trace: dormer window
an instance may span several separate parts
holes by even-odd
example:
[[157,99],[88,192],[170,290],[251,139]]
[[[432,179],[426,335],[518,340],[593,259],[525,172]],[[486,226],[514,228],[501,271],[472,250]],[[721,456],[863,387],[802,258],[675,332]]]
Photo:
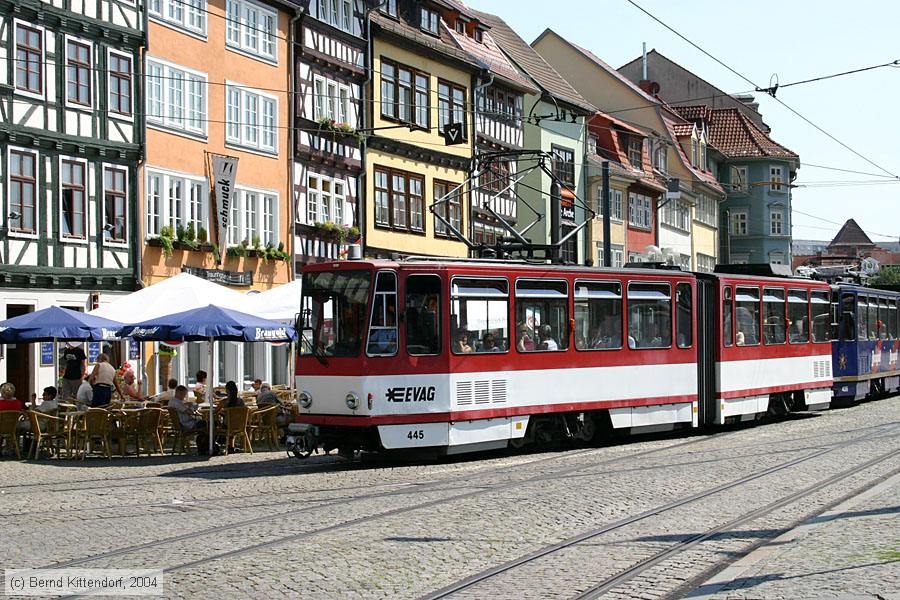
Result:
[[597,154],[598,148],[598,137],[591,135],[588,138],[588,151],[593,154]]
[[699,161],[700,161],[699,165],[702,170],[707,170],[707,145],[705,141],[701,139],[700,146],[700,152]]
[[628,158],[631,165],[637,169],[642,169],[642,160],[643,140],[637,136],[628,136]]
[[697,168],[698,162],[698,143],[696,139],[691,139],[691,165]]
[[479,43],[483,43],[483,31],[480,27],[476,27],[474,31],[474,37],[475,41]]
[[379,6],[379,10],[384,13],[396,18],[398,15],[398,0],[385,0],[385,2]]
[[457,19],[455,26],[455,30],[459,33],[461,34],[465,34],[465,23],[462,19]]
[[435,11],[429,8],[421,7],[420,12],[420,26],[422,30],[435,35],[439,34],[438,25],[439,27],[439,14]]

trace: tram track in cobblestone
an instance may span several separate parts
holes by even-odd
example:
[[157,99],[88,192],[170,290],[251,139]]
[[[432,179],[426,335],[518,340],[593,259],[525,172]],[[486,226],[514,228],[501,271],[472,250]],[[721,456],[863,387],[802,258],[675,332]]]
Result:
[[[768,515],[790,504],[801,500],[889,459],[900,455],[900,448],[880,455],[860,465],[856,465],[830,477],[747,513],[726,523],[714,527],[679,542],[673,546],[641,561],[628,569],[608,578],[576,596],[574,600],[594,600],[617,587],[639,576],[667,560],[696,546],[701,543]],[[774,533],[773,538],[799,525],[803,522],[821,514],[900,472],[900,467],[869,482],[797,519],[789,526]],[[677,589],[668,597],[681,597]],[[768,540],[753,545],[757,547]]]
[[[144,550],[169,544],[182,543],[208,536],[214,536],[232,530],[272,521],[273,517],[289,517],[302,513],[334,506],[346,506],[348,502],[358,502],[424,491],[445,491],[442,487],[462,480],[469,481],[474,477],[483,477],[517,468],[522,468],[596,452],[598,448],[591,448],[551,456],[513,465],[505,465],[481,472],[458,474],[424,484],[403,482],[404,489],[338,499],[275,514],[269,513],[252,518],[207,528],[197,531],[132,545],[89,556],[49,564],[38,568],[53,569],[76,567],[104,560],[119,558]],[[299,533],[290,535],[181,564],[163,568],[167,572],[181,571],[205,562],[243,554],[265,548],[350,527],[370,521],[434,506],[442,503],[456,501],[521,485],[525,483],[550,479],[552,475],[537,475],[494,485],[482,485],[470,484],[471,491],[370,515]],[[558,473],[572,472],[605,464],[613,464],[704,442],[711,438],[706,435],[700,435],[685,441],[658,448],[653,448],[593,463],[568,467]],[[0,586],[4,582],[0,576]]]
[[[840,449],[886,437],[898,437],[893,433],[900,425],[889,424],[877,426],[883,429],[888,429],[888,433],[868,436],[834,444],[807,455],[790,460],[711,488],[673,500],[665,504],[653,507],[638,513],[581,533],[477,573],[422,596],[418,600],[436,600],[452,596],[463,591],[468,591],[501,575],[599,537],[622,529],[630,525],[699,501],[723,492],[737,488],[750,482],[815,459]],[[900,453],[900,448],[880,456],[870,462],[876,464]],[[844,479],[866,465],[853,467],[842,473]],[[638,572],[614,584],[618,585],[640,573]],[[603,587],[605,592],[609,589],[604,582],[595,587]],[[830,484],[820,482],[819,489]],[[625,571],[614,577],[625,577]],[[772,507],[768,512],[775,511],[779,507]],[[806,491],[808,495],[817,490]],[[661,558],[656,562],[660,562],[665,559]],[[644,570],[654,565],[648,565]]]
[[[400,507],[372,515],[367,515],[346,521],[302,532],[284,536],[274,539],[216,554],[210,555],[183,563],[166,567],[163,572],[172,573],[188,570],[211,562],[235,557],[327,534],[399,515],[429,508],[442,504],[466,500],[480,495],[504,490],[528,483],[550,480],[556,476],[535,476],[521,481],[511,482],[433,500],[406,507]],[[807,456],[796,458],[742,479],[750,480],[759,478],[774,471],[785,469],[831,452],[839,448],[863,441],[867,440],[855,440],[824,449]],[[610,463],[636,458],[637,454],[626,457],[620,457],[606,461]],[[653,514],[660,512],[660,507],[647,512]],[[676,446],[682,446],[702,440],[693,440]],[[643,455],[657,452],[649,450],[638,454]],[[569,470],[576,471],[586,467],[578,466]],[[661,450],[673,448],[671,446]]]

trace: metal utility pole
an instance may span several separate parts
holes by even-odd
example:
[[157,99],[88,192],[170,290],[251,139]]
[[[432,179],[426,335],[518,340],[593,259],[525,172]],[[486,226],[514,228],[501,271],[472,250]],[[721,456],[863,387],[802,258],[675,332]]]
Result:
[[602,161],[602,197],[603,233],[603,250],[604,248],[603,267],[612,267],[611,245],[610,198],[611,194],[609,176],[609,161]]

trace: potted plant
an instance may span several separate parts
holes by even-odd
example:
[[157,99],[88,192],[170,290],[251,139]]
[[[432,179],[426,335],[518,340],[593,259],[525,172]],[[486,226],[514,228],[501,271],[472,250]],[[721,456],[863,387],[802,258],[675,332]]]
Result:
[[171,226],[166,225],[160,228],[159,234],[157,238],[158,244],[162,249],[162,252],[165,258],[169,259],[172,255],[174,247],[174,232]]

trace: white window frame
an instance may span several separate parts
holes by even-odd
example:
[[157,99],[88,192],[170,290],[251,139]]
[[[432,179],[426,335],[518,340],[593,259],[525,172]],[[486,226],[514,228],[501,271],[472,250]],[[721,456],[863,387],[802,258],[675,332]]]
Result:
[[[87,159],[60,154],[57,158],[57,171],[58,175],[57,188],[57,204],[59,211],[57,223],[57,238],[61,243],[87,245],[95,235],[91,235],[92,216],[94,211],[91,210],[91,190],[92,174]],[[63,234],[63,228],[64,212],[62,208],[63,196],[63,187],[62,166],[64,161],[69,162],[80,163],[84,169],[84,237],[68,237]],[[97,224],[93,222],[95,231]]]
[[[749,175],[749,171],[748,167],[744,165],[740,166],[733,166],[731,168],[731,181],[730,188],[733,193],[749,193],[749,183],[748,179]],[[743,177],[739,184],[735,182],[735,175],[739,175]]]
[[[207,35],[208,20],[208,11],[207,0],[158,0],[149,2],[147,7],[149,18],[164,25],[186,34],[206,40]],[[195,10],[202,16],[203,26],[199,28],[190,26],[188,22],[188,15],[190,10]],[[172,9],[181,10],[181,19],[175,18],[169,15]],[[196,2],[199,6],[191,6],[190,2]]]
[[[644,229],[652,229],[653,221],[653,198],[642,194],[638,194],[634,192],[628,193],[629,205],[629,218],[628,225]],[[632,211],[632,198],[635,200],[634,205],[636,210]]]
[[[107,106],[109,109],[107,112],[108,116],[115,119],[133,122],[135,110],[135,60],[133,56],[124,52],[109,48],[107,52]],[[109,57],[114,55],[128,59],[131,65],[131,75],[130,79],[131,85],[131,90],[129,108],[129,113],[127,114],[116,112],[111,109],[111,92],[109,66],[110,62]]]
[[[41,181],[42,164],[44,157],[35,149],[9,145],[6,149],[6,166],[4,178],[5,187],[3,197],[5,209],[3,213],[3,221],[9,226],[8,216],[11,211],[9,194],[11,171],[9,167],[11,159],[10,154],[13,150],[19,153],[30,154],[34,157],[35,165],[35,183],[34,200],[35,204],[34,227],[34,234],[26,231],[17,231],[10,227],[6,235],[11,238],[30,239],[38,239],[41,234],[40,226],[42,213],[46,211],[41,200],[46,197],[42,190]],[[20,214],[20,226],[22,217]]]
[[[317,223],[333,223],[341,226],[345,225],[345,219],[349,211],[347,210],[348,186],[345,179],[332,177],[312,172],[307,172],[305,181],[307,193],[305,210],[301,213],[307,225],[313,225]],[[324,208],[325,204],[322,189],[322,184],[325,180],[331,183],[331,188],[328,216],[326,216]],[[310,196],[311,192],[317,197],[315,213],[315,219],[310,222]],[[335,194],[335,184],[341,185],[343,194]],[[317,179],[317,187],[311,188],[309,179]],[[340,217],[336,217],[335,207],[339,205]]]
[[707,255],[702,253],[697,253],[696,255],[697,271],[710,273],[714,272],[716,261],[716,256]]
[[[62,66],[63,74],[63,97],[65,106],[70,109],[86,111],[92,111],[95,104],[95,98],[97,87],[94,75],[96,71],[95,62],[95,54],[94,43],[90,40],[67,34],[64,36],[63,51],[63,62]],[[69,42],[73,42],[88,47],[88,52],[89,102],[86,104],[75,102],[69,99],[68,90],[68,59],[69,61],[68,48]]]
[[[351,86],[318,74],[313,76],[313,104],[312,108],[313,120],[318,121],[325,118],[332,119],[338,124],[343,123],[355,127],[351,106],[353,97]],[[329,87],[334,87],[334,95],[329,91]],[[341,93],[346,93],[346,105],[344,105],[344,97]],[[317,90],[321,84],[321,93]],[[344,119],[340,118],[342,111]]]
[[[253,0],[226,0],[225,16],[226,20],[226,31],[225,40],[227,49],[269,63],[278,64],[278,12],[264,5]],[[253,11],[257,14],[255,24],[248,24],[248,11]],[[238,8],[239,22],[235,28],[233,21],[233,6]],[[264,25],[265,19],[271,19],[272,29],[268,30]],[[266,35],[271,46],[271,52],[265,51]],[[237,42],[232,38],[231,33],[237,31]],[[248,42],[251,32],[254,40],[253,45]]]
[[[318,11],[318,20],[348,33],[353,33],[354,5],[354,0],[316,0],[316,4]],[[338,11],[335,13],[329,9],[333,3]]]
[[[419,29],[422,31],[431,35],[440,36],[440,24],[441,20],[440,15],[436,10],[425,6],[420,6],[419,11]],[[434,30],[431,29],[432,21],[434,24]],[[427,18],[427,27],[425,22]]]
[[[226,233],[227,246],[237,246],[246,238],[252,244],[252,238],[256,235],[260,237],[261,247],[266,247],[266,240],[263,234],[263,220],[265,196],[273,197],[274,217],[274,227],[272,245],[277,247],[280,241],[279,229],[280,223],[279,206],[279,193],[274,190],[236,185],[232,199],[232,208],[231,217],[238,217],[232,220]],[[256,210],[249,215],[253,222],[249,224],[246,202],[248,194],[255,194],[257,198]],[[235,232],[237,232],[240,239],[235,239]]]
[[[748,230],[749,214],[747,210],[732,210],[730,214],[730,232],[732,236],[738,236],[743,237],[748,235]],[[740,228],[743,231],[735,231]]]
[[[773,236],[782,236],[786,234],[784,232],[785,228],[784,209],[780,208],[771,208],[769,211],[769,234]],[[776,232],[776,224],[778,230]]]
[[782,192],[784,183],[783,171],[783,167],[779,165],[770,165],[769,169],[770,177],[769,175],[770,191],[777,192]]
[[780,251],[773,251],[769,253],[769,263],[772,264],[784,265],[786,256],[784,252]]
[[730,264],[748,264],[750,259],[750,253],[735,253],[730,255]]
[[[615,188],[610,188],[610,220],[613,222],[622,223],[623,197],[623,191]],[[597,199],[596,207],[597,205],[596,217],[601,221],[603,217],[602,206],[602,199],[603,187],[601,183],[596,189]]]
[[[129,171],[128,166],[110,163],[101,163],[102,181],[100,198],[101,204],[101,223],[99,231],[104,245],[109,247],[124,248],[129,248],[130,232],[129,232],[132,216],[130,209],[129,192]],[[105,201],[106,193],[106,174],[108,170],[124,171],[125,175],[124,181],[125,185],[125,240],[107,240],[105,236],[105,231],[103,228],[106,223],[106,205]]]
[[[620,244],[611,244],[610,246],[612,258],[610,268],[622,268],[624,265],[624,246]],[[597,241],[596,243],[598,261],[597,266],[603,267],[604,249],[604,241]]]
[[[183,225],[190,222],[190,192],[193,184],[200,184],[200,213],[198,221],[210,233],[211,225],[209,218],[210,210],[209,190],[207,177],[149,166],[145,167],[144,185],[144,212],[145,219],[150,215],[146,209],[148,202],[146,196],[149,192],[149,179],[153,176],[160,177],[158,216],[158,229],[156,233],[150,233],[146,225],[147,221],[143,223],[145,239],[155,238],[159,236],[159,229],[168,225],[173,225],[174,230],[179,223]],[[169,182],[174,179],[181,181],[183,185],[183,194],[181,206],[181,215],[174,219],[168,209],[168,198]]]
[[[41,40],[41,92],[37,93],[26,90],[19,89],[16,84],[16,79],[17,75],[15,66],[12,67],[12,78],[10,82],[15,95],[41,100],[45,100],[47,93],[47,66],[47,48],[46,29],[41,25],[18,19],[14,19],[12,31],[12,45],[11,50],[12,58],[17,58],[17,31],[20,26],[36,30],[40,32]],[[14,66],[17,63],[12,61]]]
[[718,204],[716,199],[706,194],[702,194],[697,197],[696,220],[711,227],[718,227]]
[[[265,93],[232,81],[226,81],[225,106],[225,114],[228,115],[232,94],[237,93],[239,98],[237,135],[235,135],[229,118],[227,117],[225,141],[227,146],[234,147],[276,157],[279,153],[279,104],[277,96]],[[266,128],[263,123],[265,116],[264,106],[266,102],[271,102],[273,106],[274,122],[271,133],[273,143],[270,147],[263,144],[266,134]],[[248,125],[245,118],[249,97],[256,97],[256,125]],[[255,141],[251,139],[251,134],[255,128],[256,137]]]
[[[208,89],[208,78],[206,73],[187,68],[155,57],[148,56],[146,61],[147,75],[145,75],[147,90],[145,94],[146,118],[148,126],[162,129],[195,138],[200,137],[205,140],[207,136],[208,128],[207,124],[209,96]],[[162,116],[158,117],[151,112],[150,107],[151,100],[149,71],[152,66],[162,67],[160,82]],[[190,125],[190,82],[200,82],[203,95],[202,112],[198,119],[200,123],[199,127]],[[172,115],[174,105],[170,104],[170,89],[176,73],[182,75],[182,117],[176,118]]]

